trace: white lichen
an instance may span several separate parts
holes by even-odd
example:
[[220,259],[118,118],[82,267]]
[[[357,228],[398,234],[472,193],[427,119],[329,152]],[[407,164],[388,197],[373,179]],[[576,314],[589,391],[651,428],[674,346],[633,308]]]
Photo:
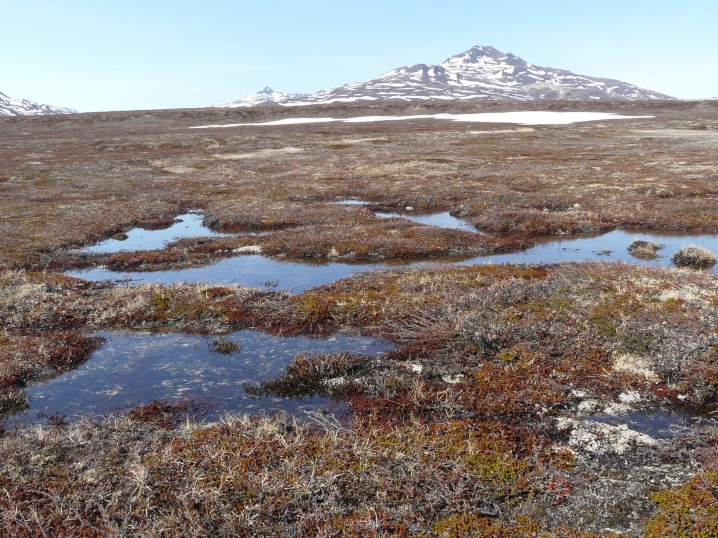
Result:
[[611,454],[622,455],[637,447],[654,445],[658,442],[650,436],[631,429],[624,425],[613,425],[590,421],[581,421],[565,417],[557,420],[557,428],[563,430],[571,430],[568,443],[570,448],[579,453],[585,453],[597,456]]

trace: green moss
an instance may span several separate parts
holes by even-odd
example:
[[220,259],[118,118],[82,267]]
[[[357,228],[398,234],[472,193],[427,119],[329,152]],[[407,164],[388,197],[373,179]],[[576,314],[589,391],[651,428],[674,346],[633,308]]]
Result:
[[518,460],[506,454],[499,454],[473,453],[464,455],[461,459],[468,472],[482,479],[492,491],[499,492],[505,492],[510,491],[518,486],[521,478],[527,474],[529,470],[529,466],[526,461]]
[[652,495],[652,500],[657,504],[658,512],[647,524],[645,538],[713,538],[718,535],[718,477],[717,473],[704,473],[694,477],[690,482],[674,490],[665,490]]
[[535,519],[529,516],[518,516],[511,521],[490,519],[486,515],[468,512],[462,512],[441,520],[433,525],[433,530],[436,536],[443,538],[473,537],[480,538],[593,538],[618,536],[611,533],[602,533],[598,535],[588,532],[566,527],[561,527],[549,530],[542,529]]

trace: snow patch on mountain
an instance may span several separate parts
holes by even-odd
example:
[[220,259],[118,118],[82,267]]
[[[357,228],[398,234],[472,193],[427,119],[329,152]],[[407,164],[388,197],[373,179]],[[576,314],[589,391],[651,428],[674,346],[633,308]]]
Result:
[[566,70],[536,66],[510,53],[506,54],[490,46],[475,46],[467,51],[449,58],[439,65],[418,64],[396,68],[370,81],[350,83],[317,92],[311,95],[283,94],[266,89],[261,92],[237,101],[230,101],[214,106],[254,106],[258,104],[300,105],[391,100],[511,99],[525,101],[548,99],[587,100],[645,100],[672,99],[672,97],[645,89],[622,81],[578,75]]
[[37,103],[29,100],[11,98],[0,92],[0,116],[44,115],[57,114],[71,114],[78,112],[73,109]]

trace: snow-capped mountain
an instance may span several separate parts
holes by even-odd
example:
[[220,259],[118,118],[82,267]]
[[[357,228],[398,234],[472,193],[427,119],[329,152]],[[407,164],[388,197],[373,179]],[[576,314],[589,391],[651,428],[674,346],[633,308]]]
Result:
[[[397,68],[367,82],[350,83],[308,95],[280,100],[270,99],[261,102],[265,104],[300,105],[324,103],[388,100],[469,99],[513,99],[526,101],[544,99],[592,100],[643,100],[672,99],[672,97],[616,80],[583,76],[564,70],[533,65],[510,53],[506,54],[490,46],[476,46],[463,53],[450,57],[439,65],[420,64]],[[252,95],[244,99],[214,106],[253,106]],[[272,92],[272,95],[292,95]]]
[[77,110],[38,103],[23,99],[13,99],[0,92],[0,116],[44,115],[51,114],[68,114],[77,113]]
[[229,108],[253,106],[262,105],[287,104],[308,98],[310,94],[302,94],[277,92],[266,86],[265,88],[254,94],[249,95],[237,100],[226,101],[212,106],[222,108]]

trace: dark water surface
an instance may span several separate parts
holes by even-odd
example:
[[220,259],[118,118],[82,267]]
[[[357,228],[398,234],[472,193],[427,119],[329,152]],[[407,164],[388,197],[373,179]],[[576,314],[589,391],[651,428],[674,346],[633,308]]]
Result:
[[637,411],[622,415],[595,415],[586,419],[590,421],[608,424],[614,426],[625,425],[632,430],[648,435],[656,439],[668,439],[684,435],[690,431],[690,426],[696,422],[696,419],[680,413],[670,413],[662,411],[652,413]]
[[[299,412],[330,404],[330,400],[319,397],[301,401],[270,398],[252,399],[243,389],[243,384],[276,378],[283,373],[286,366],[297,354],[318,354],[342,351],[378,356],[395,347],[389,342],[358,336],[336,335],[326,338],[280,337],[245,329],[222,337],[208,337],[178,334],[152,334],[112,332],[96,333],[107,341],[86,363],[76,369],[62,374],[48,381],[32,383],[26,390],[30,400],[30,409],[9,419],[10,424],[43,421],[43,416],[64,415],[69,420],[83,414],[97,415],[126,410],[155,400],[180,401],[184,399],[198,399],[212,405],[208,418],[215,419],[227,412],[253,412],[275,409]],[[228,355],[212,351],[223,342],[237,344],[228,348],[240,349]]]

